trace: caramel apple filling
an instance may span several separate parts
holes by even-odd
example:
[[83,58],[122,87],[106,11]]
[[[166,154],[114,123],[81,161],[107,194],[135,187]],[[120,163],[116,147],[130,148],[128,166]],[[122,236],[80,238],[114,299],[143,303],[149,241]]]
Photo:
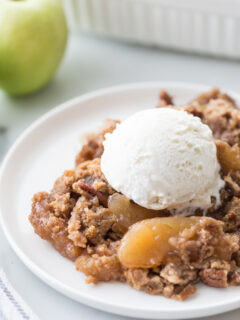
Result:
[[115,193],[109,197],[108,202],[108,207],[113,214],[117,217],[117,221],[118,226],[123,232],[124,233],[127,231],[130,226],[137,222],[142,220],[161,216],[165,214],[167,214],[166,210],[161,210],[156,211],[156,210],[147,209],[136,204],[131,201],[126,197],[123,195],[119,193]]
[[240,154],[239,145],[237,144],[233,144],[235,145],[231,146],[227,143],[223,141],[218,140],[214,143],[216,143],[218,160],[221,165],[222,170],[227,173],[231,170],[236,171],[240,170]]
[[[226,239],[221,239],[221,232],[219,233],[215,232],[216,222],[212,218],[204,217],[165,217],[163,218],[157,218],[149,219],[138,222],[132,226],[122,239],[119,247],[118,254],[119,259],[122,265],[128,268],[153,268],[162,264],[173,261],[180,260],[181,258],[179,251],[182,241],[198,241],[198,236],[203,226],[207,221],[212,236],[211,243],[212,246],[211,255],[229,261],[228,246]],[[192,253],[192,263],[199,258]],[[222,230],[222,223],[218,221],[217,229]],[[211,222],[215,223],[211,231]]]

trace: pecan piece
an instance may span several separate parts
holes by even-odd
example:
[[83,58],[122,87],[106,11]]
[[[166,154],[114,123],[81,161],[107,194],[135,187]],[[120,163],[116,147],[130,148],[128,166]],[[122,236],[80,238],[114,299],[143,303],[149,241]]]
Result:
[[228,285],[228,271],[226,270],[220,270],[212,268],[208,268],[210,269],[205,269],[201,270],[199,274],[202,281],[204,283],[209,286],[219,288],[226,288]]
[[197,290],[195,286],[190,284],[186,286],[178,293],[173,295],[172,297],[177,300],[182,301],[183,301],[194,294],[195,294],[196,290]]
[[164,90],[162,90],[160,94],[160,102],[158,106],[156,107],[164,107],[170,105],[172,105],[173,107],[174,104],[171,96]]
[[88,184],[83,181],[79,181],[78,183],[78,187],[79,187],[84,191],[93,196],[97,196],[97,197],[99,201],[103,206],[107,207],[108,199],[108,195],[100,191],[97,191],[92,185]]

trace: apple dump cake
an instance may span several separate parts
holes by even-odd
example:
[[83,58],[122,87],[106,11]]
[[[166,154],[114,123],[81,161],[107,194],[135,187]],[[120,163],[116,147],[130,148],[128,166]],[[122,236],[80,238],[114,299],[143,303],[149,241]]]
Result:
[[166,91],[161,92],[160,101],[157,108],[141,111],[122,122],[110,120],[106,120],[101,131],[87,136],[87,140],[77,156],[75,169],[66,171],[56,181],[50,192],[40,192],[34,195],[29,219],[36,233],[42,238],[50,242],[59,253],[75,262],[76,268],[87,276],[87,283],[96,283],[100,281],[118,281],[127,283],[134,288],[152,294],[183,300],[194,294],[196,290],[196,283],[200,281],[209,286],[223,288],[233,285],[240,285],[240,143],[240,112],[232,98],[216,89],[204,93],[183,107],[177,107]]

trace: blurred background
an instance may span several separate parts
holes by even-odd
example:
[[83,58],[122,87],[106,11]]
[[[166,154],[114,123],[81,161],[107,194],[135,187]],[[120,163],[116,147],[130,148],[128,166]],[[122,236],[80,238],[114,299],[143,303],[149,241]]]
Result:
[[[0,159],[23,130],[46,111],[74,97],[96,89],[126,83],[153,81],[179,81],[203,84],[240,92],[240,2],[236,0],[180,0],[62,0],[62,6],[60,0],[26,0],[20,1],[0,0],[0,87],[0,145]],[[0,230],[0,257],[8,271],[9,279],[38,315],[43,319],[66,319],[65,308],[69,308],[69,319],[76,319],[79,311],[82,319],[123,319],[84,307],[62,296],[44,284],[27,270],[12,251]],[[235,320],[239,319],[239,312],[233,311],[228,319]],[[1,40],[4,36],[12,41],[9,45]],[[210,318],[222,320],[228,318],[224,315]],[[52,13],[50,21],[45,20],[48,12]],[[48,317],[42,308],[43,304],[48,309]],[[37,86],[31,87],[35,81]],[[64,14],[68,25],[67,30]],[[21,272],[21,278],[16,271]],[[7,27],[1,29],[2,24]],[[24,289],[22,283],[26,283]],[[39,22],[36,26],[35,21]]]
[[[239,62],[240,54],[240,4],[238,0],[210,0],[206,1],[186,0],[179,1],[173,0],[64,0],[63,5],[68,24],[69,34],[64,57],[59,68],[50,83],[37,90],[33,94],[20,96],[10,95],[0,89],[0,148],[2,157],[7,148],[23,130],[33,121],[48,110],[67,100],[91,90],[123,83],[166,80],[171,81],[183,81],[201,83],[239,91],[240,66]],[[14,3],[12,11],[18,11],[22,16],[28,12],[21,12],[22,8],[29,0],[19,1],[6,0]],[[19,25],[15,14],[11,20],[7,19],[7,24]],[[29,42],[38,39],[37,31],[35,35],[29,35]],[[40,1],[44,7],[46,0],[32,0],[32,6]],[[38,73],[37,68],[32,67],[31,73]],[[0,87],[1,83],[1,67],[0,61]],[[19,27],[16,37],[20,37]],[[4,20],[3,10],[0,19]],[[5,17],[9,16],[7,7]],[[0,59],[1,57],[1,40],[0,42]]]

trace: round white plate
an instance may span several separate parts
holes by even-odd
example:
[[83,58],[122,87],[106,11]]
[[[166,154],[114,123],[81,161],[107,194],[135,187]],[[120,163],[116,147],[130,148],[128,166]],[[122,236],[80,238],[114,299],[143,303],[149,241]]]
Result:
[[[74,99],[49,112],[28,128],[21,136],[10,150],[3,163],[0,178],[0,218],[2,226],[11,245],[17,254],[26,265],[30,269],[45,282],[60,292],[80,302],[105,311],[134,317],[158,319],[185,319],[216,314],[240,307],[240,288],[217,289],[199,285],[196,295],[184,302],[170,300],[160,296],[151,296],[143,292],[139,292],[124,284],[116,283],[102,283],[96,286],[85,284],[85,276],[75,270],[74,264],[61,256],[50,245],[35,234],[28,220],[28,216],[31,209],[31,197],[35,192],[49,190],[55,180],[66,169],[74,167],[74,158],[79,148],[81,134],[97,129],[105,118],[122,119],[141,109],[151,108],[157,106],[160,89],[166,89],[178,104],[184,104],[198,94],[210,88],[204,86],[179,83],[160,82],[162,83],[147,83],[126,85],[98,91]],[[231,93],[236,99],[240,102],[240,96]]]

